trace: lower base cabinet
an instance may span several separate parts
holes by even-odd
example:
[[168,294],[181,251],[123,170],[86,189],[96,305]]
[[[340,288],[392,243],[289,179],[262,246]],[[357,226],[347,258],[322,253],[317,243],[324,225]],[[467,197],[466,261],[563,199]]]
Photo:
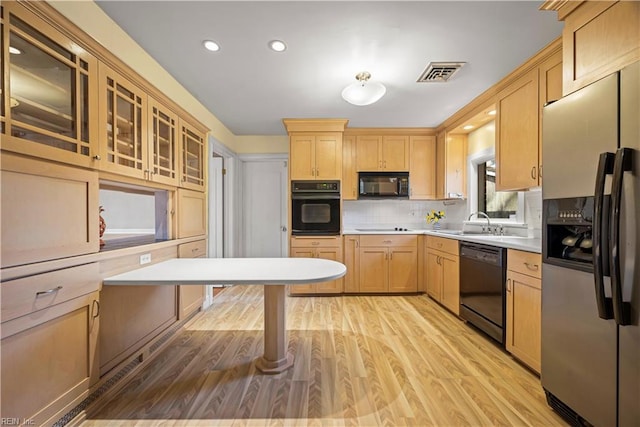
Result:
[[[2,340],[0,344],[1,360],[1,409],[3,424],[19,419],[19,424],[46,426],[52,425],[87,397],[91,386],[98,381],[97,345],[100,320],[99,292],[100,280],[98,267],[95,263],[27,277],[2,283]],[[20,313],[21,308],[33,308],[28,313]]]
[[507,254],[506,315],[506,349],[515,357],[539,373],[541,366],[541,255],[537,254],[509,249]]
[[440,303],[456,315],[459,315],[460,296],[459,271],[459,256],[458,241],[453,239],[448,239],[431,236],[427,236],[425,240],[426,267],[427,294],[433,299]]
[[[194,312],[200,309],[205,295],[205,285],[179,285],[179,302],[178,319],[181,320],[187,317]],[[206,258],[206,239],[194,242],[186,243],[178,246],[178,254],[179,258]]]
[[359,263],[358,292],[363,293],[414,293],[418,291],[418,256],[417,243],[418,239],[416,235],[360,235],[358,248]]
[[[291,238],[290,247],[290,257],[296,257],[319,258],[343,262],[342,237],[338,236],[336,237],[295,237]],[[305,285],[289,286],[289,295],[295,295],[340,294],[343,292],[343,277],[332,281]]]

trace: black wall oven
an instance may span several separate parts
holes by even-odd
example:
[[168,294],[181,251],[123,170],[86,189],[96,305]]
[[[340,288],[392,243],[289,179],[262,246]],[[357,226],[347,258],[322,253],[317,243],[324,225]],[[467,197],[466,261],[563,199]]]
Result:
[[339,235],[341,226],[340,197],[340,181],[292,181],[291,193],[292,225],[292,235]]

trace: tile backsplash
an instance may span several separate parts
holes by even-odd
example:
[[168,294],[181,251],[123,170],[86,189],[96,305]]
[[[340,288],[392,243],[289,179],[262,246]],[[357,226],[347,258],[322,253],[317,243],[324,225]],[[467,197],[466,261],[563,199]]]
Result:
[[[441,220],[442,228],[461,228],[470,211],[467,206],[467,200],[429,201],[395,200],[369,200],[343,201],[343,229],[350,229],[371,226],[405,227],[415,229],[431,228],[431,225],[426,223],[425,217],[431,209],[446,211],[446,218]],[[525,221],[530,237],[540,237],[542,213],[542,194],[539,188],[524,192],[525,202]]]

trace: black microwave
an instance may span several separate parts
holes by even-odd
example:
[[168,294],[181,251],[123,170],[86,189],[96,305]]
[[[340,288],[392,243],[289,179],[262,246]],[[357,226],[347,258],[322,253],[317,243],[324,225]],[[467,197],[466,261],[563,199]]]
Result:
[[372,198],[409,198],[409,172],[359,172],[359,199]]

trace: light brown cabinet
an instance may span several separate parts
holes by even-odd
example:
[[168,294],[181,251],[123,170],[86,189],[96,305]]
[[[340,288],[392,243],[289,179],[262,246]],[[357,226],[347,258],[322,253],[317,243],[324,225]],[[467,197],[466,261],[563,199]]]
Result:
[[180,119],[179,124],[181,144],[180,171],[180,187],[198,191],[206,191],[206,186],[207,148],[206,133],[191,124],[185,120]]
[[418,291],[418,280],[417,236],[413,235],[360,235],[359,240],[359,293],[405,293]]
[[425,243],[426,247],[425,251],[426,255],[426,282],[427,294],[432,298],[440,303],[456,315],[459,315],[459,307],[460,303],[459,296],[460,289],[459,280],[459,256],[458,241],[453,239],[448,239],[432,236],[426,236]]
[[147,138],[147,94],[128,79],[101,62],[99,66],[100,116],[100,152],[97,164],[100,170],[106,171],[141,179],[149,179],[148,152],[149,144]]
[[343,200],[358,200],[358,174],[356,166],[356,137],[352,135],[343,135],[343,153],[342,160],[343,164],[341,194]]
[[436,136],[409,136],[409,163],[410,185],[410,199],[417,200],[432,199],[436,198]]
[[436,140],[436,195],[438,199],[445,199],[466,198],[466,166],[467,144],[467,136],[463,135],[449,134],[443,131],[438,134]]
[[[342,237],[336,237],[309,238],[301,237],[295,237],[291,238],[290,253],[290,257],[296,257],[319,258],[342,262],[343,258],[342,241]],[[326,294],[340,294],[343,290],[343,277],[332,281],[303,285],[289,286],[289,295]]]
[[537,372],[540,372],[541,362],[541,255],[509,249],[507,254],[506,315],[506,348],[512,355],[520,360]]
[[0,344],[2,378],[1,391],[2,395],[1,412],[5,417],[18,417],[31,420],[34,425],[51,425],[87,397],[91,386],[98,381],[97,345],[100,317],[99,293],[100,279],[98,265],[93,263],[2,282],[0,286],[2,294],[2,340]]
[[541,145],[542,109],[547,102],[559,99],[561,95],[561,52],[557,49],[552,55],[498,93],[496,127],[496,189],[501,190],[521,190],[542,185]]
[[86,254],[99,251],[99,231],[98,176],[97,172],[3,153],[0,175],[0,183],[2,212],[0,225],[2,230],[0,253],[2,268],[19,265]]
[[381,136],[373,135],[358,135],[356,139],[356,162],[358,171],[388,171],[392,172],[405,171],[409,172],[409,137],[405,135],[385,135]]
[[[184,319],[201,307],[205,294],[205,285],[178,285],[178,298],[179,302],[178,319]],[[206,240],[200,240],[198,241],[182,244],[178,246],[178,258],[206,258]]]
[[342,133],[334,132],[323,134],[292,134],[290,137],[290,180],[340,180],[342,175]]
[[562,35],[563,51],[563,94],[566,95],[602,78],[635,62],[640,59],[640,34],[638,27],[640,20],[640,3],[636,1],[597,1],[567,2],[547,1],[542,7],[546,9],[558,10],[558,19],[565,21]]
[[192,237],[202,235],[206,235],[207,229],[207,193],[180,188],[177,191],[177,200],[178,204],[177,217],[177,238]]
[[6,45],[18,49],[22,54],[11,54],[7,51],[3,58],[7,64],[2,67],[3,88],[0,127],[2,138],[2,149],[23,154],[85,167],[93,167],[92,156],[97,154],[98,117],[97,82],[97,59],[45,21],[17,2],[3,2],[3,27],[8,31],[3,33],[3,38],[9,36]]
[[147,178],[152,181],[174,186],[178,186],[179,150],[178,121],[178,116],[153,98],[148,97],[148,110],[150,126],[148,134],[149,141],[148,170]]
[[343,277],[344,281],[344,293],[355,293],[359,292],[359,255],[360,239],[358,235],[344,235],[344,259],[343,263],[345,264],[347,270],[345,276]]

